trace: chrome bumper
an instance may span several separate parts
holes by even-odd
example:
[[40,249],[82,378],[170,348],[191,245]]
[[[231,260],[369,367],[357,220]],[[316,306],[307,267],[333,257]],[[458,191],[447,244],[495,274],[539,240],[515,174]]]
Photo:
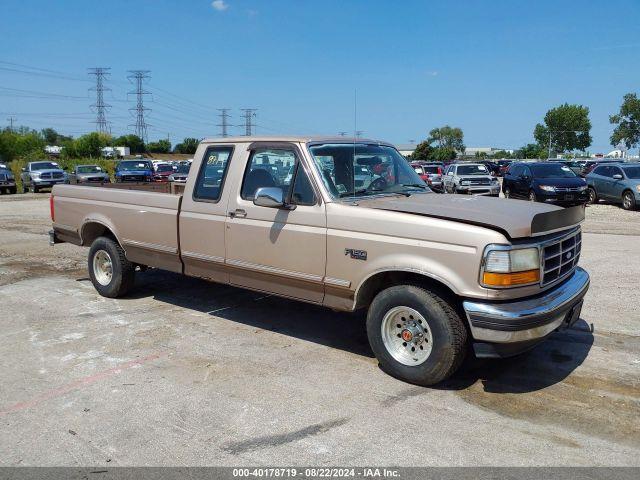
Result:
[[497,343],[504,343],[525,342],[545,337],[563,324],[571,324],[579,318],[582,301],[589,287],[589,274],[579,266],[570,278],[554,288],[534,297],[510,302],[493,302],[463,301],[463,307],[466,313],[474,340],[482,342]]

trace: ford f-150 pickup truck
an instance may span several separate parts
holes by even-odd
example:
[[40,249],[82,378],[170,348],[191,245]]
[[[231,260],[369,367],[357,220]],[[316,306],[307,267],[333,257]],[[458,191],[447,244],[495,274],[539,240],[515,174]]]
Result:
[[[390,143],[363,139],[288,137],[242,137],[205,140],[200,143],[182,195],[92,186],[55,185],[51,199],[51,243],[68,242],[89,247],[89,275],[98,293],[109,298],[125,295],[133,285],[137,266],[149,266],[308,302],[343,311],[367,310],[366,328],[371,347],[384,371],[401,379],[420,385],[431,385],[446,379],[458,368],[468,351],[480,357],[504,357],[527,350],[554,332],[577,321],[590,276],[578,265],[582,241],[580,224],[584,217],[584,207],[563,208],[518,200],[433,194],[413,169]],[[362,166],[374,173],[370,183],[358,186],[355,180]]]

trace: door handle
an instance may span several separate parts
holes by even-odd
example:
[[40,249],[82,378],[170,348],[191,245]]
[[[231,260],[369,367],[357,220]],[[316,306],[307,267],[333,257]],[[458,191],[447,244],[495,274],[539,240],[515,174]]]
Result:
[[243,209],[237,209],[233,211],[231,211],[229,212],[229,216],[232,218],[245,218],[247,215],[246,211]]

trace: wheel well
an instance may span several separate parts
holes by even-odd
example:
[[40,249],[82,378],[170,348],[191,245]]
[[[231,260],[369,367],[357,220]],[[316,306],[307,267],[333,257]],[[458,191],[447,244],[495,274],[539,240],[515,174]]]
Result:
[[459,310],[462,306],[458,296],[448,286],[441,282],[432,278],[416,272],[398,271],[387,271],[381,272],[370,277],[360,287],[357,292],[356,305],[356,309],[367,307],[379,292],[389,287],[396,285],[410,284],[423,287],[437,294],[449,302],[455,308]]
[[109,228],[102,224],[97,222],[89,222],[82,227],[81,236],[82,241],[82,245],[86,246],[90,246],[97,238],[102,236],[110,238],[117,242],[118,242],[117,238]]

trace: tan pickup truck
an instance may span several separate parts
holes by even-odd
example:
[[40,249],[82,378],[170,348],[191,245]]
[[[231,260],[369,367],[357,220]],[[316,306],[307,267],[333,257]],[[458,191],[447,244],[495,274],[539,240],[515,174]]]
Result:
[[182,195],[94,186],[55,185],[51,199],[52,227],[50,243],[68,242],[89,247],[88,269],[95,288],[106,297],[124,296],[133,285],[137,266],[149,266],[343,310],[368,309],[366,327],[371,346],[383,370],[410,383],[429,385],[442,381],[457,369],[468,351],[482,357],[508,356],[527,350],[556,330],[577,321],[590,276],[578,266],[582,241],[580,224],[584,217],[583,206],[566,209],[538,203],[485,197],[433,194],[392,144],[364,139],[288,137],[269,138],[244,137],[204,140],[198,148]]

